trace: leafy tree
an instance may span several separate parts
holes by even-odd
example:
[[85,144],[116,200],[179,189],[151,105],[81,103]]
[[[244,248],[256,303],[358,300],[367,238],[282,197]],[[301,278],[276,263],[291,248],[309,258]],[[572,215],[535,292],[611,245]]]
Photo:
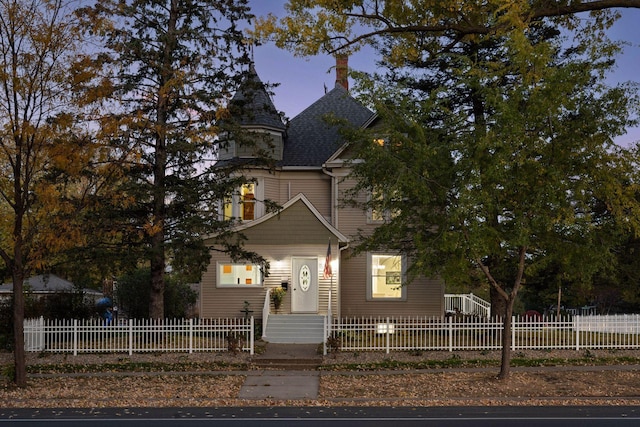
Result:
[[42,269],[53,255],[75,244],[78,238],[75,228],[64,219],[78,208],[62,197],[73,183],[79,181],[88,159],[93,158],[95,151],[91,140],[79,124],[88,104],[80,94],[89,92],[95,75],[93,66],[81,49],[87,22],[77,17],[70,4],[56,0],[1,0],[0,5],[0,169],[0,213],[0,259],[4,262],[2,267],[12,278],[15,299],[13,319],[14,332],[15,380],[17,386],[26,386],[26,372],[23,330],[24,309],[23,280],[33,270]]
[[[596,9],[619,2],[572,2],[553,11],[544,2],[440,3],[415,0],[408,2],[290,2],[290,14],[274,29],[275,19],[261,21],[258,34],[274,32],[281,46],[292,40],[301,43],[289,48],[301,54],[355,47],[357,43],[371,42],[382,54],[381,65],[392,68],[385,81],[366,83],[362,91],[386,124],[370,133],[348,135],[355,158],[366,160],[352,164],[358,184],[353,193],[366,191],[374,195],[361,207],[387,213],[388,221],[371,235],[362,235],[357,251],[380,249],[395,250],[411,255],[410,274],[442,274],[447,280],[468,281],[482,277],[502,300],[504,320],[501,378],[508,378],[510,367],[511,317],[518,293],[528,277],[534,277],[548,265],[556,265],[573,281],[586,284],[598,272],[616,261],[611,251],[625,232],[638,229],[636,152],[616,147],[611,140],[625,131],[638,100],[623,87],[605,88],[602,78],[611,66],[616,47],[606,41],[603,31],[615,16],[605,12],[596,14],[587,31],[576,35],[573,45],[565,50],[555,28],[572,29],[578,22],[571,13],[588,8]],[[306,8],[318,5],[313,14]]]
[[122,183],[121,192],[130,198],[131,203],[120,210],[114,205],[113,216],[129,222],[131,241],[140,238],[151,269],[151,279],[149,315],[154,318],[164,318],[165,271],[169,259],[174,271],[178,270],[196,280],[208,263],[209,253],[201,237],[228,228],[231,223],[221,220],[217,206],[241,184],[242,179],[232,177],[237,167],[215,168],[212,163],[216,156],[216,142],[224,124],[220,119],[228,117],[227,103],[242,77],[241,69],[250,63],[240,26],[250,18],[246,0],[129,0],[99,2],[94,12],[113,20],[113,29],[107,33],[105,42],[113,73],[114,109],[102,121],[103,135],[112,143],[114,150],[124,153],[123,162],[127,169],[128,180]]
[[490,2],[461,0],[442,2],[434,0],[289,0],[285,7],[289,14],[279,20],[272,14],[257,19],[254,35],[257,39],[272,38],[278,46],[300,55],[315,55],[322,51],[331,53],[339,51],[356,50],[366,44],[376,46],[379,37],[389,35],[398,41],[387,60],[401,62],[408,57],[425,54],[434,55],[448,51],[459,43],[479,37],[490,37],[499,36],[515,30],[525,30],[532,24],[545,20],[551,21],[560,27],[574,31],[580,24],[579,14],[590,13],[600,21],[613,19],[611,11],[617,8],[640,8],[640,0],[591,0],[581,1],[563,0],[559,1],[499,0]]

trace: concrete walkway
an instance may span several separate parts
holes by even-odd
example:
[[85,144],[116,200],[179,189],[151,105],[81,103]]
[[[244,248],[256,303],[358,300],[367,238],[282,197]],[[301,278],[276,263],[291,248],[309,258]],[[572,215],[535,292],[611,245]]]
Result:
[[274,366],[276,369],[266,369],[247,372],[245,381],[239,393],[239,398],[251,400],[277,399],[282,400],[317,399],[319,390],[319,382],[320,372],[313,368],[313,362],[317,361],[318,366],[321,362],[321,357],[317,352],[318,344],[276,344],[268,343],[264,352],[254,357],[254,362],[261,366]]
[[245,380],[240,390],[239,395],[239,399],[256,400],[273,399],[284,400],[317,399],[319,391],[319,372],[315,371],[268,371],[254,371],[248,372]]

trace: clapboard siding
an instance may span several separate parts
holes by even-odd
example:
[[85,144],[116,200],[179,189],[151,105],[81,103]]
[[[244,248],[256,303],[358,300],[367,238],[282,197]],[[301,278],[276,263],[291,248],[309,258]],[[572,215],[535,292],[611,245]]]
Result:
[[422,278],[417,279],[407,286],[407,298],[403,301],[367,301],[367,258],[365,254],[355,257],[343,257],[341,267],[341,290],[340,313],[341,317],[376,316],[442,316],[444,312],[444,286],[441,280]]
[[298,202],[267,220],[253,227],[243,230],[243,234],[248,238],[252,245],[266,245],[270,244],[298,246],[307,243],[318,244],[322,243],[326,244],[333,235],[330,231],[311,214],[307,206],[303,202]]
[[[345,202],[346,197],[345,192],[352,188],[355,184],[352,179],[347,178],[338,182],[338,202],[340,207],[337,220],[338,228],[342,233],[349,237],[353,237],[357,235],[359,231],[365,232],[374,230],[375,224],[367,224],[367,213],[360,208],[351,206]],[[361,203],[366,201],[366,194],[360,194],[356,200]]]
[[[249,301],[254,318],[261,319],[267,289],[279,286],[284,282],[292,284],[291,260],[292,256],[314,257],[318,258],[319,296],[318,302],[319,314],[326,314],[328,310],[329,293],[333,284],[332,311],[337,311],[337,294],[339,272],[335,272],[333,280],[323,278],[324,261],[326,256],[327,244],[304,245],[292,246],[287,244],[281,245],[250,245],[246,249],[254,250],[263,255],[269,262],[270,266],[268,274],[261,287],[247,287],[219,288],[216,283],[217,277],[217,267],[219,262],[229,263],[232,261],[222,253],[214,253],[208,268],[204,274],[201,286],[201,316],[205,318],[220,317],[243,317],[244,301]],[[290,292],[288,292],[278,313],[287,314],[291,312]],[[335,242],[332,252],[337,251],[337,242]]]
[[289,172],[283,172],[280,177],[280,193],[284,199],[283,203],[301,193],[308,199],[321,214],[325,218],[329,220],[331,215],[331,178],[319,171],[309,171],[307,172],[299,172],[295,173]]
[[280,192],[280,180],[276,177],[271,175],[263,178],[264,184],[265,185],[264,194],[265,199],[281,204],[286,202],[282,200]]

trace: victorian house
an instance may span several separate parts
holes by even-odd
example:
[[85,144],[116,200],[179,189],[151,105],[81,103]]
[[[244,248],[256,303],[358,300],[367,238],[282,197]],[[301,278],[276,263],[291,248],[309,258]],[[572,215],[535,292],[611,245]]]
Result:
[[[243,161],[250,165],[256,149],[269,150],[276,162],[275,168],[246,167],[243,172],[250,174],[253,182],[242,186],[232,199],[224,201],[224,215],[242,220],[236,230],[247,238],[245,247],[262,255],[270,263],[267,275],[261,265],[233,261],[222,253],[213,250],[210,264],[201,281],[200,315],[204,318],[240,317],[246,309],[263,322],[264,339],[271,342],[323,342],[322,323],[328,317],[442,316],[444,311],[444,283],[439,279],[419,278],[407,286],[401,286],[408,261],[402,254],[377,252],[354,256],[349,248],[359,229],[373,229],[379,222],[377,215],[344,205],[341,201],[342,194],[353,182],[349,180],[349,146],[342,140],[337,126],[331,125],[328,116],[346,120],[352,127],[365,128],[376,126],[378,116],[349,95],[346,58],[337,61],[335,87],[285,124],[252,66],[246,81],[253,89],[250,96],[240,88],[233,101],[244,103],[245,111],[238,120],[242,127],[265,138],[250,147],[231,141],[221,153],[220,161]],[[281,305],[277,310],[270,304],[269,293],[280,286],[287,290]],[[268,212],[264,200],[276,201],[282,208],[276,212]]]

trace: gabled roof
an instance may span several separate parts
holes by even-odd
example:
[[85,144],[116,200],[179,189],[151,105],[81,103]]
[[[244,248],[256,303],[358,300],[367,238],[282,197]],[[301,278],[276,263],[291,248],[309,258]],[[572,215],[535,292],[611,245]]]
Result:
[[[335,237],[338,243],[348,243],[350,239],[330,224],[306,197],[303,193],[299,193],[283,205],[279,211],[267,214],[256,220],[244,223],[235,228],[234,231],[241,232],[247,236],[250,231],[255,231],[249,239],[253,244],[259,240],[265,240],[277,245],[276,240],[286,240],[291,239],[293,234],[292,229],[300,229],[289,222],[289,212],[302,212],[298,209],[304,208],[313,217],[317,220],[318,226],[316,228],[317,234],[301,236],[301,239],[310,243],[315,240],[324,243],[327,237]],[[267,229],[263,229],[262,225],[270,221],[280,219],[285,231],[281,230],[272,223]],[[267,236],[268,233],[273,233],[273,236]]]
[[339,132],[339,127],[328,124],[325,118],[333,116],[336,118],[345,120],[354,127],[361,127],[367,124],[374,117],[374,113],[354,99],[343,86],[337,84],[335,88],[311,105],[290,121],[287,137],[284,148],[282,166],[319,167],[343,145],[343,140]]
[[254,126],[271,128],[281,131],[285,131],[285,126],[268,93],[264,84],[258,76],[253,64],[251,64],[248,72],[245,78],[231,100],[230,105],[231,114],[238,123],[243,126]]

